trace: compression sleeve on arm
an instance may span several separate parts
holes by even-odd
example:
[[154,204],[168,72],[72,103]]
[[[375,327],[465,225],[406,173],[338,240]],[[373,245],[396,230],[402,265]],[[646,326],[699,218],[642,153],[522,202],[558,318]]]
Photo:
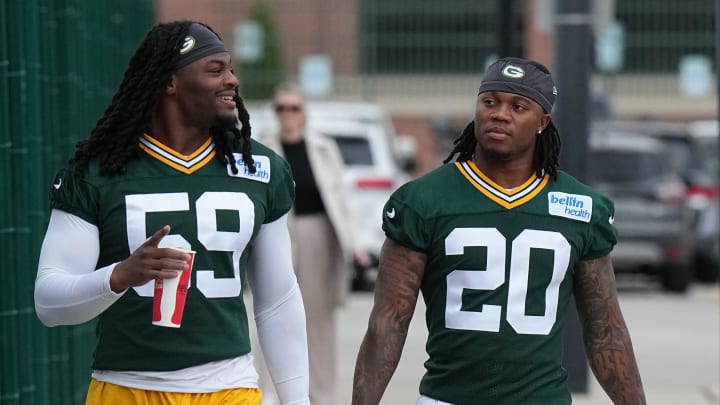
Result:
[[287,227],[287,214],[275,221],[262,226],[256,238],[254,257],[254,268],[247,277],[252,291],[256,324],[258,336],[266,362],[280,400],[284,405],[297,404],[309,404],[309,375],[305,313],[302,299],[293,268],[290,239]]
[[[53,209],[41,249],[34,293],[36,313],[41,322],[47,326],[72,325],[89,321],[100,314],[121,297],[123,293],[114,293],[110,288],[110,274],[117,263],[95,270],[99,254],[99,243],[97,227],[78,217],[64,211]],[[68,247],[69,242],[80,248],[75,249]]]

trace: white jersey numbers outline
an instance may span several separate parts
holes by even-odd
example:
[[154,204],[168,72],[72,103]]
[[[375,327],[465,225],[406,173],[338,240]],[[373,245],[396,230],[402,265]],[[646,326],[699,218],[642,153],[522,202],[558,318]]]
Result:
[[[519,334],[548,335],[557,318],[560,285],[565,276],[570,259],[571,249],[570,245],[563,235],[557,232],[533,230],[525,230],[513,240],[511,245],[508,287],[507,320],[510,326]],[[502,308],[498,305],[485,304],[479,311],[462,310],[462,296],[464,289],[487,290],[494,290],[505,284],[506,248],[506,239],[496,228],[455,228],[445,239],[445,255],[463,255],[465,247],[487,247],[487,262],[484,269],[469,270],[455,269],[447,275],[447,292],[445,314],[445,324],[447,328],[454,329],[499,332],[500,328]],[[528,288],[530,265],[529,261],[531,249],[547,249],[554,253],[552,278],[545,290],[545,313],[541,315],[526,315],[525,311]]]
[[[196,273],[197,287],[207,298],[236,297],[240,295],[242,285],[240,275],[239,260],[252,235],[255,218],[254,204],[246,194],[230,192],[204,192],[195,203],[197,218],[197,240],[209,251],[224,251],[232,253],[233,267],[233,278],[215,278],[213,269],[192,269]],[[127,232],[129,249],[132,253],[147,240],[146,214],[152,212],[188,211],[190,206],[188,193],[181,193],[163,193],[126,195],[125,200],[126,204]],[[237,211],[240,225],[238,232],[219,231],[217,227],[216,214],[218,210]],[[190,243],[180,235],[170,233],[160,242],[159,247],[179,247],[192,250]],[[144,285],[132,288],[141,296],[152,297],[154,292],[154,282],[149,282]]]

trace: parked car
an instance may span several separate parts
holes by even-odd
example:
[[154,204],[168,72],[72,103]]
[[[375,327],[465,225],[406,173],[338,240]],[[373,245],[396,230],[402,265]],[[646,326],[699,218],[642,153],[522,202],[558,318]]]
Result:
[[590,185],[613,200],[615,207],[614,224],[618,231],[618,243],[611,255],[616,272],[640,272],[659,276],[665,289],[671,291],[682,292],[686,290],[691,278],[691,256],[693,244],[692,217],[691,212],[685,203],[686,187],[672,166],[666,164],[668,159],[665,145],[656,139],[638,134],[609,129],[594,128],[589,140],[589,148],[587,180]]
[[[414,154],[414,138],[408,135],[397,135],[389,115],[385,109],[375,103],[340,101],[308,101],[306,107],[308,120],[307,125],[318,132],[330,137],[337,142],[346,167],[344,174],[347,183],[350,205],[357,227],[355,237],[359,243],[370,255],[372,265],[368,267],[355,263],[356,272],[353,281],[353,290],[373,290],[380,250],[385,237],[382,228],[382,208],[393,191],[409,179],[408,171],[412,166]],[[264,136],[272,136],[279,130],[270,106],[258,110],[250,112],[254,135],[261,141]]]
[[685,147],[690,151],[684,167],[683,175],[688,183],[689,191],[689,203],[696,212],[695,226],[696,248],[694,256],[695,270],[697,279],[702,282],[717,282],[720,278],[720,201],[719,126],[717,120],[694,121],[688,125],[688,137],[668,138],[668,141],[676,142]]
[[718,282],[720,271],[720,195],[719,189],[720,173],[718,162],[718,120],[707,120],[688,123],[680,123],[656,121],[621,121],[598,123],[599,127],[629,130],[647,135],[660,140],[666,145],[668,162],[680,175],[686,186],[686,203],[693,212],[694,246],[692,254],[692,266],[695,278],[702,283]]

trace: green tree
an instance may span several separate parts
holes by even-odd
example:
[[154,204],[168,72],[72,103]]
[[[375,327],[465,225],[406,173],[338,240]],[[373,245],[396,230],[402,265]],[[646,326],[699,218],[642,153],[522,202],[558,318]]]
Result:
[[280,38],[273,22],[272,13],[264,4],[256,3],[251,12],[251,20],[255,22],[260,29],[260,55],[253,60],[240,60],[240,82],[241,96],[247,100],[265,100],[271,98],[276,87],[285,80],[282,64]]

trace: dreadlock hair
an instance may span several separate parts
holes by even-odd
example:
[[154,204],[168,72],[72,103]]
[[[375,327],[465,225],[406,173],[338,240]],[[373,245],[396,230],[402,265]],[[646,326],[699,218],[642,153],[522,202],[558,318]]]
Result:
[[[544,172],[550,175],[552,179],[556,179],[559,166],[559,158],[561,143],[558,130],[554,125],[551,120],[540,134],[536,134],[537,138],[535,145],[533,164],[533,169],[539,178]],[[460,162],[471,160],[474,154],[477,143],[475,136],[475,122],[471,121],[464,129],[459,137],[455,139],[453,143],[455,146],[443,163],[447,163],[452,159],[454,155],[458,155],[455,161]]]
[[[177,21],[158,24],[150,29],[131,58],[125,71],[121,82],[109,105],[97,122],[87,139],[77,142],[74,155],[70,162],[78,173],[86,170],[92,158],[98,157],[100,163],[100,173],[104,175],[114,175],[124,172],[128,161],[139,156],[139,140],[144,133],[149,132],[149,127],[162,99],[165,88],[170,82],[185,38],[193,21]],[[236,89],[234,99],[242,128],[223,129],[216,127],[210,129],[218,151],[217,158],[225,164],[230,163],[233,173],[238,172],[232,150],[237,150],[242,140],[242,157],[249,172],[254,173],[255,169],[251,154],[250,140],[251,130],[248,113]],[[220,38],[209,26],[199,23],[206,27]]]
[[214,126],[211,129],[212,137],[220,153],[216,156],[225,164],[229,163],[233,174],[237,174],[238,170],[234,156],[233,151],[239,149],[241,140],[242,140],[242,158],[247,170],[251,173],[255,173],[256,170],[252,156],[250,139],[251,133],[251,126],[249,120],[249,114],[243,103],[242,99],[238,94],[236,88],[236,93],[233,98],[238,112],[238,117],[242,127],[239,129],[235,126],[228,128],[222,128]]

